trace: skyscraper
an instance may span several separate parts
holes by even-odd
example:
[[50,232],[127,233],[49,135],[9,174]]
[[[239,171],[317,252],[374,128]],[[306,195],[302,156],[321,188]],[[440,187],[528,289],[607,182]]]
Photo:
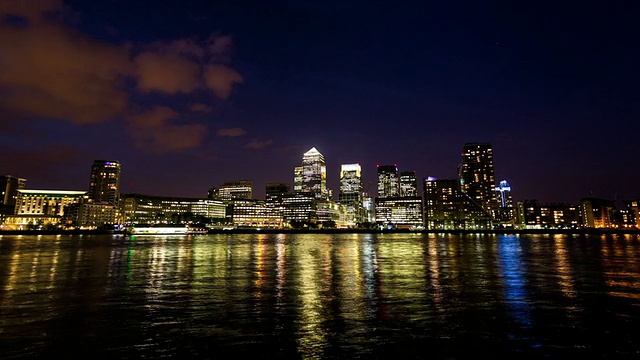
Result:
[[424,179],[424,189],[425,225],[429,230],[440,229],[456,229],[464,227],[464,212],[458,188],[458,181],[454,179],[438,179],[431,177]]
[[95,202],[107,202],[113,205],[118,205],[120,194],[119,188],[120,184],[121,164],[117,161],[95,160],[92,166],[89,191],[89,199]]
[[413,197],[418,196],[418,189],[416,173],[415,171],[404,171],[400,173],[400,196],[405,197]]
[[350,225],[354,225],[360,222],[364,221],[363,196],[363,188],[361,166],[358,164],[341,164],[339,202],[346,206],[346,222]]
[[495,189],[495,179],[493,158],[492,147],[490,143],[467,143],[462,148],[461,156],[462,161],[459,166],[458,171],[460,186],[460,190],[487,213],[490,214],[497,204]]
[[399,177],[398,170],[396,165],[377,165],[378,181],[378,197],[382,198],[391,197],[395,197],[399,196],[400,192],[399,181]]
[[499,185],[495,189],[498,198],[499,206],[503,208],[508,208],[506,207],[512,208],[514,207],[511,192],[511,188],[506,180],[502,180]]
[[326,165],[324,156],[314,147],[303,155],[302,166],[302,178],[301,191],[313,193],[315,198],[328,198],[328,192],[326,184]]
[[515,210],[511,193],[511,188],[506,180],[502,180],[499,185],[494,189],[496,193],[497,201],[497,206],[494,210],[493,218],[501,222],[509,222],[515,220]]

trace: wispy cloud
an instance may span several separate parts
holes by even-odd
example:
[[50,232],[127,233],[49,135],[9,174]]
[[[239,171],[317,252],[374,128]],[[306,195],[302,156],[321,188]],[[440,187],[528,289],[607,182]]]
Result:
[[221,129],[217,131],[217,135],[221,137],[237,137],[242,136],[246,134],[246,132],[244,129],[236,127],[237,128],[227,128]]
[[252,140],[252,141],[248,143],[245,147],[251,149],[264,149],[274,144],[273,140],[260,141],[258,140]]

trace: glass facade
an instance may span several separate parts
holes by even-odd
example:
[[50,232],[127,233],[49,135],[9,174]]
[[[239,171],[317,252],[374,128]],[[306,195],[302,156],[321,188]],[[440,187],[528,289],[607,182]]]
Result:
[[385,197],[396,197],[400,195],[399,177],[398,170],[396,165],[377,165],[378,183],[378,197],[384,198]]
[[301,191],[313,193],[315,198],[328,198],[328,192],[326,184],[326,165],[324,156],[314,147],[303,155],[302,166],[302,172]]
[[346,222],[348,226],[354,226],[358,223],[364,221],[363,194],[362,172],[360,164],[341,164],[340,179],[340,184],[339,203],[346,207]]

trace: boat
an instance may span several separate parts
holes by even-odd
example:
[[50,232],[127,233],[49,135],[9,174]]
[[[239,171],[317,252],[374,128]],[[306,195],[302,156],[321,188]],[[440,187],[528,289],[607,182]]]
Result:
[[187,235],[189,232],[189,228],[185,226],[179,227],[180,226],[172,227],[160,227],[152,226],[150,227],[133,227],[128,230],[128,234],[133,235]]

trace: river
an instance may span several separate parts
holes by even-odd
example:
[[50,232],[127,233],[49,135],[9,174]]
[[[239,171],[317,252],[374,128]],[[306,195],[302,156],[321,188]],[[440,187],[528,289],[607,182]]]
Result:
[[58,235],[0,236],[0,359],[50,358],[129,359],[173,357],[207,359],[219,358],[361,359],[457,359],[493,357],[525,358],[589,356],[616,358],[640,358],[640,235],[447,235],[423,234],[221,234],[186,236]]

